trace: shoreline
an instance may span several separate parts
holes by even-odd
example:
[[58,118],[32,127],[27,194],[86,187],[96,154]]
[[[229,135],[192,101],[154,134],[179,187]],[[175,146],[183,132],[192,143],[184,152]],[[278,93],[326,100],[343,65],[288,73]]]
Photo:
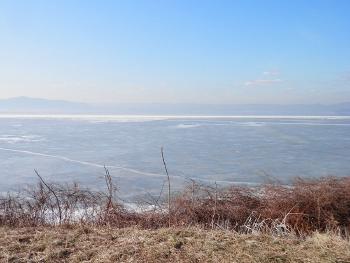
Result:
[[296,119],[335,120],[350,120],[350,116],[346,115],[280,115],[141,115],[130,115],[102,114],[14,114],[0,113],[0,119],[22,118],[25,119],[100,119],[123,120],[129,120],[127,119],[135,120],[139,119],[150,120],[165,120],[170,119],[170,120],[193,119]]

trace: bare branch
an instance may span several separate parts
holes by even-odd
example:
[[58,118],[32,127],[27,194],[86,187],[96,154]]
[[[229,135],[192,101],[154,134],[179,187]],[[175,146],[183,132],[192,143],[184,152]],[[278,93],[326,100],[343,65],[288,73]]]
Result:
[[54,196],[56,200],[59,212],[59,224],[63,223],[62,222],[62,211],[59,199],[54,190],[45,182],[36,169],[34,169],[34,170],[36,174],[39,178],[40,180],[48,189]]
[[164,156],[163,146],[162,148],[161,146],[161,153],[162,159],[166,174],[168,183],[168,206],[169,222],[169,228],[171,225],[171,185],[170,178],[167,167],[166,162]]

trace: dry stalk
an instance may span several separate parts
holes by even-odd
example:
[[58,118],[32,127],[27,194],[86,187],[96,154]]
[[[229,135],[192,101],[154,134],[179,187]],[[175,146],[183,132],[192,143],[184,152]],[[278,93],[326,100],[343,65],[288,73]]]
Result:
[[36,174],[39,178],[40,180],[48,189],[54,196],[55,197],[58,208],[59,214],[59,224],[63,223],[62,222],[62,212],[61,205],[59,199],[57,195],[53,189],[53,188],[48,185],[43,179],[40,175],[37,170],[34,170]]
[[171,226],[171,185],[170,178],[167,167],[166,162],[164,156],[163,146],[162,148],[161,146],[161,154],[163,163],[167,178],[168,186],[168,216],[169,214],[168,222],[170,228]]

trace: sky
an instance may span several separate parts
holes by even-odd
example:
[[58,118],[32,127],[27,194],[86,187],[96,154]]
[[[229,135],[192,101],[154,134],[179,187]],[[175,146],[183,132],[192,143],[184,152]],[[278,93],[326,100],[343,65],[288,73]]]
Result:
[[0,98],[24,96],[97,103],[173,103],[236,104],[256,103],[260,104],[331,103],[350,101],[350,0],[295,0],[291,1],[267,0],[220,0],[216,1],[194,0],[152,0],[112,1],[66,0],[54,1],[0,0]]

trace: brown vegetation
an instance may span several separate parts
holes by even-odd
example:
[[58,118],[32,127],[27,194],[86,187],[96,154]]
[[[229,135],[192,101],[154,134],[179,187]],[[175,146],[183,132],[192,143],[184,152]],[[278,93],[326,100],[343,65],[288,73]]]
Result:
[[45,182],[41,177],[38,185],[28,190],[15,194],[9,194],[0,198],[0,226],[26,226],[69,225],[76,224],[100,226],[106,225],[120,228],[135,226],[146,229],[154,229],[171,226],[176,227],[194,226],[209,229],[216,229],[234,230],[241,233],[266,232],[279,235],[294,234],[303,235],[318,231],[323,232],[331,230],[336,231],[347,237],[350,229],[350,177],[340,178],[333,177],[317,179],[298,179],[290,186],[279,184],[268,184],[257,187],[240,187],[236,186],[225,188],[212,187],[200,185],[193,181],[182,193],[174,194],[171,200],[153,200],[148,209],[136,212],[126,209],[116,196],[115,188],[108,170],[106,168],[106,175],[107,193],[97,192],[81,188],[77,184],[69,185],[61,185]]
[[199,228],[165,228],[154,230],[142,230],[135,228],[124,228],[120,229],[105,227],[77,226],[17,228],[0,227],[0,262],[233,262],[246,263],[250,262],[263,263],[280,263],[305,262],[326,263],[330,262],[339,263],[350,262],[350,242],[331,234],[323,234],[315,233],[305,239],[296,238],[292,236],[286,237],[275,237],[263,234],[257,235],[238,234],[234,232],[225,230],[206,230]]
[[[126,208],[117,196],[117,190],[107,168],[105,176],[107,192],[98,192],[82,188],[78,184],[62,185],[46,182],[38,172],[39,181],[38,185],[14,194],[10,193],[0,198],[0,262],[190,262],[350,262],[349,238],[350,222],[350,177],[340,178],[331,177],[318,179],[296,179],[292,185],[268,184],[255,187],[240,187],[236,186],[224,188],[201,185],[193,181],[180,193],[170,193],[166,196],[151,197],[151,201],[144,201],[147,209],[135,211]],[[168,191],[171,182],[168,178]]]

